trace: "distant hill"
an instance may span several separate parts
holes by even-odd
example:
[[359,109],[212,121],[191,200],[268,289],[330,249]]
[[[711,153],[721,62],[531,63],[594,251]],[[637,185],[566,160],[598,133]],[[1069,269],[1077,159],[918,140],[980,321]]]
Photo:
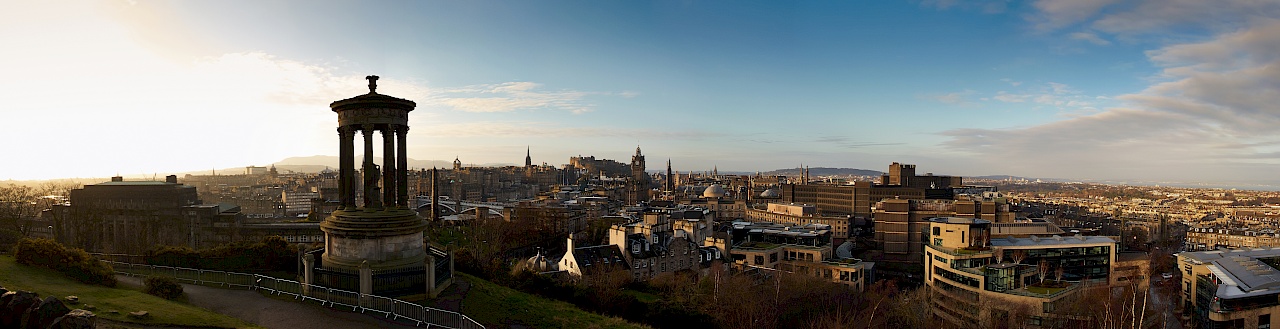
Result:
[[984,176],[964,177],[967,178],[989,180],[1004,180],[1008,179],[1017,180],[1026,180],[1033,181],[1038,179],[1036,178],[1015,176],[1009,175],[986,175]]
[[[327,167],[336,170],[339,166],[339,160],[337,156],[317,155],[316,156],[296,157],[290,157],[274,163],[278,170],[283,171],[292,171],[306,173],[313,173],[321,171]],[[424,168],[452,168],[453,164],[453,160],[418,160],[410,158],[407,161],[408,166],[415,169]],[[515,164],[503,163],[492,163],[476,164],[464,162],[464,166],[473,167],[485,167],[510,166]],[[375,163],[382,164],[383,162],[382,157],[374,157]],[[357,155],[357,163],[361,159],[360,155]]]
[[[811,167],[809,170],[811,176],[880,176],[886,174],[883,172],[872,170],[848,168]],[[784,175],[793,176],[797,176],[801,174],[801,168],[790,168],[786,169],[778,169],[762,173],[762,175],[771,176]]]

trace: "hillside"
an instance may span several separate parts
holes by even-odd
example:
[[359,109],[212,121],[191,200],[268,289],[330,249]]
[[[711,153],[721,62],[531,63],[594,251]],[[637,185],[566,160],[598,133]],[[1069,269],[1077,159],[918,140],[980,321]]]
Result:
[[[83,308],[93,304],[95,315],[108,320],[123,322],[133,322],[160,327],[186,327],[255,328],[255,325],[182,302],[167,300],[135,290],[124,288],[114,288],[80,283],[52,270],[20,265],[9,255],[0,255],[0,286],[13,290],[24,290],[36,292],[42,297],[49,296],[62,297],[72,295],[79,296],[80,305],[68,305],[69,308]],[[145,309],[151,314],[151,318],[144,320],[135,320],[127,318],[126,313]]]
[[[585,311],[569,303],[540,297],[499,285],[458,271],[453,294],[464,294],[461,303],[463,313],[490,328],[511,327],[556,328],[650,328],[644,325],[633,323],[614,317],[608,317]],[[450,299],[445,294],[440,299]]]

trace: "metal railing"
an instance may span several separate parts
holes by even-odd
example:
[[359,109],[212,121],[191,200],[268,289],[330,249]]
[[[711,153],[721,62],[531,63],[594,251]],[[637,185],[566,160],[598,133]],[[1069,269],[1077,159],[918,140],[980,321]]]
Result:
[[420,326],[460,329],[481,329],[486,328],[470,317],[456,312],[428,307],[396,299],[302,283],[293,280],[281,279],[264,275],[130,263],[102,260],[112,266],[115,273],[129,276],[140,277],[159,275],[171,276],[179,281],[194,284],[256,290],[270,294],[292,296],[296,300],[317,302],[328,307],[339,308],[347,308],[362,313],[371,312],[393,320],[409,320]]

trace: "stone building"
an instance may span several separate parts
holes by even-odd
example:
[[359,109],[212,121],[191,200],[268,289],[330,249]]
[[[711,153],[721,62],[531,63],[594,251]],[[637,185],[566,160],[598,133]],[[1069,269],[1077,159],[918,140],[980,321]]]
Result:
[[844,215],[828,216],[817,212],[816,207],[809,205],[804,205],[776,203],[766,203],[764,208],[748,208],[745,213],[746,221],[797,225],[816,224],[826,225],[831,228],[832,236],[834,243],[841,243],[851,238],[851,232],[853,221],[852,215]]
[[201,229],[219,222],[234,221],[239,214],[238,209],[224,209],[216,205],[203,205],[197,194],[195,187],[178,184],[176,176],[170,175],[163,181],[126,181],[121,177],[113,177],[110,182],[88,185],[70,192],[69,203],[55,206],[41,214],[52,227],[54,238],[62,243],[95,252],[139,254],[157,245],[185,246],[196,248],[208,245],[201,243]]
[[639,146],[637,146],[635,155],[633,155],[630,168],[631,172],[628,183],[628,192],[627,203],[632,205],[649,200],[649,193],[651,188],[649,176],[645,173],[645,158],[642,154]]

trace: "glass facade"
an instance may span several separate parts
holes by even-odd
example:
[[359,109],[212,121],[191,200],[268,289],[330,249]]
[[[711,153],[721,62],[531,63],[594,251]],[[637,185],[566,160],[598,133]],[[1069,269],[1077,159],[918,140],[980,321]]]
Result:
[[979,287],[979,280],[950,271],[950,270],[935,266],[935,272],[938,273],[942,277],[958,283],[967,285],[973,287]]
[[985,289],[989,291],[1000,292],[1016,288],[1017,276],[1017,266],[1009,266],[1005,267],[986,267],[984,273],[986,280]]
[[[1028,265],[1039,265],[1042,259],[1046,261],[1051,269],[1064,268],[1063,281],[1104,281],[1109,280],[1111,255],[1111,246],[1095,246],[1093,247],[1076,247],[1029,249],[1016,249],[1025,250],[1027,258],[1021,263]],[[1005,249],[1005,259],[1011,259],[1015,250]]]

